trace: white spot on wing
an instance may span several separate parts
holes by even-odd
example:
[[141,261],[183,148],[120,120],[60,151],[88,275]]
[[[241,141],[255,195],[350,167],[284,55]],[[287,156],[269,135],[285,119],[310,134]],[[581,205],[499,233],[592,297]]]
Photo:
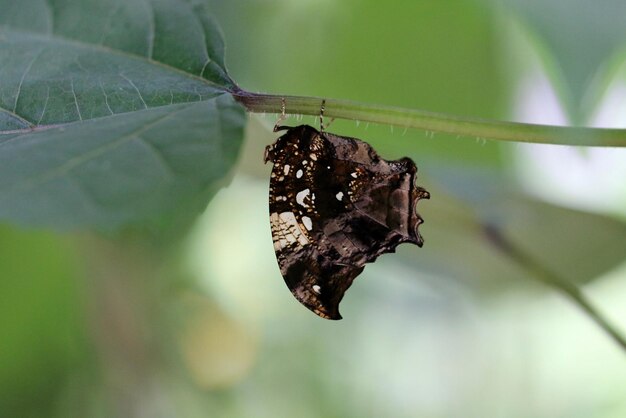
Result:
[[303,216],[302,219],[302,221],[306,229],[310,231],[311,229],[312,231],[312,219],[307,216]]
[[340,201],[341,201],[344,195],[345,194],[341,191],[336,194],[336,199]]
[[275,250],[281,250],[293,244],[298,244],[303,246],[308,244],[309,242],[304,232],[301,228],[295,216],[292,212],[283,212],[279,214],[275,212],[270,215],[270,221],[272,228],[272,232]]
[[318,285],[313,285],[312,288],[313,291],[318,294],[321,294],[321,287]]
[[303,172],[300,168],[296,173],[296,177],[299,178],[301,178],[303,174]]
[[354,173],[351,173],[351,175],[353,178],[357,178],[357,176],[358,176],[356,172],[352,172]]
[[286,164],[284,167],[284,174],[287,175],[288,175],[290,169],[290,165]]
[[308,205],[304,203],[304,199],[309,195],[310,191],[308,188],[301,191],[296,194],[296,202],[300,205],[304,207],[308,207]]

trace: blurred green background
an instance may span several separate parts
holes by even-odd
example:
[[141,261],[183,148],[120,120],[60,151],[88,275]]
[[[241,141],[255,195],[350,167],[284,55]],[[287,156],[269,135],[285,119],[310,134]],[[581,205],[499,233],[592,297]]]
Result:
[[[585,149],[507,144],[345,121],[333,121],[331,131],[368,140],[386,159],[410,155],[423,173],[421,184],[433,193],[432,200],[421,203],[425,248],[407,247],[368,266],[342,301],[342,322],[324,321],[311,314],[292,297],[283,282],[274,257],[267,212],[269,169],[262,164],[263,148],[277,137],[271,131],[277,115],[250,115],[245,145],[231,185],[217,195],[180,246],[163,248],[160,243],[18,229],[4,224],[0,233],[0,417],[581,417],[616,418],[626,416],[626,364],[623,353],[592,321],[561,295],[518,272],[462,223],[467,219],[500,217],[509,231],[576,281],[609,318],[626,332],[626,234],[626,152],[615,149]],[[626,5],[618,0],[487,1],[471,0],[434,1],[229,0],[210,3],[227,41],[226,59],[232,78],[249,91],[338,98],[486,118],[555,124],[626,127]],[[552,227],[562,231],[586,217],[568,209],[604,215],[590,223],[583,236],[551,237]],[[584,245],[610,236],[612,250]],[[563,240],[581,244],[573,249],[552,244]],[[546,202],[566,208],[560,213]],[[285,124],[300,124],[293,116]],[[572,250],[581,256],[572,262]]]

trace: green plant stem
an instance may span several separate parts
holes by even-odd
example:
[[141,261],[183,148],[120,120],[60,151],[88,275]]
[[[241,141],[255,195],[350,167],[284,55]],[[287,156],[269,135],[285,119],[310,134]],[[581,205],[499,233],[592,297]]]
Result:
[[[496,121],[442,114],[417,110],[366,104],[334,99],[324,99],[324,117],[346,119],[405,127],[452,134],[473,139],[477,138],[530,143],[581,146],[626,147],[626,129],[591,128],[585,127],[567,127]],[[238,90],[231,94],[251,112],[264,113],[281,113],[283,100],[286,114],[320,115],[322,99],[314,97],[286,96],[259,94]]]
[[485,226],[484,229],[489,242],[502,252],[517,264],[529,272],[534,277],[546,284],[556,289],[568,297],[580,308],[617,343],[624,352],[626,352],[626,339],[593,305],[576,285],[562,278],[544,266],[534,258],[505,237],[497,227],[489,226]]

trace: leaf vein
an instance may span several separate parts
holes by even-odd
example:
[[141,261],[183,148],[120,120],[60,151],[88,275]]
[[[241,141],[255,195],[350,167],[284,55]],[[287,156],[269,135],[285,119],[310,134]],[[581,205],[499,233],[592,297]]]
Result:
[[17,107],[21,94],[21,90],[25,79],[27,75],[30,71],[35,61],[40,57],[44,50],[43,48],[36,53],[28,64],[21,76],[17,89],[17,91],[12,112],[15,114]]
[[145,3],[148,10],[148,25],[149,23],[147,38],[148,47],[148,51],[147,56],[148,60],[152,61],[153,57],[155,40],[156,34],[156,16],[153,5],[147,0]]
[[212,59],[211,58],[207,56],[206,62],[204,64],[200,73],[200,77],[203,77],[204,79],[204,73],[207,67],[212,61]]
[[212,60],[209,54],[209,50],[208,43],[206,37],[205,30],[204,32],[204,27],[200,18],[197,14],[194,14],[194,17],[198,23],[200,29],[200,33],[202,37],[203,47],[204,45],[203,51],[206,55],[206,59],[199,76],[202,77],[207,66]]
[[81,121],[84,121],[83,120],[79,106],[77,97],[74,86],[74,79],[72,78],[70,78],[71,93],[72,93],[74,100],[75,105],[80,122]]
[[50,87],[48,84],[47,89],[46,97],[45,99],[41,114],[36,124],[38,126],[40,125],[46,111],[50,96]]
[[105,144],[68,160],[59,166],[46,171],[39,175],[29,178],[18,184],[15,187],[24,191],[30,190],[44,183],[48,182],[65,174],[85,163],[92,160],[97,157],[111,151],[132,140],[142,133],[164,121],[187,109],[188,106],[185,106],[180,109],[157,118],[153,121],[111,142]]
[[111,108],[108,101],[108,96],[105,90],[101,80],[100,79],[99,83],[101,90],[104,96],[105,102],[105,104],[111,115],[114,115],[114,113]]
[[122,73],[120,73],[120,76],[126,80],[134,89],[138,95],[138,96],[142,103],[145,109],[149,108],[143,98],[142,94],[133,81]]
[[[8,114],[24,124],[27,125],[27,130],[30,131],[30,127],[31,129],[33,125],[34,124],[23,117],[5,108],[0,107],[0,111],[2,111]],[[7,131],[2,131],[2,133],[7,133]]]

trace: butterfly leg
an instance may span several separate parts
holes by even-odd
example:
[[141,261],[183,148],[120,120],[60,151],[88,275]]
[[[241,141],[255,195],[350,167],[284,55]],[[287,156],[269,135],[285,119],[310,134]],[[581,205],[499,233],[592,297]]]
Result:
[[331,118],[327,125],[324,125],[324,119],[325,103],[325,99],[322,99],[322,102],[320,108],[320,132],[324,132],[326,128],[327,128],[331,125],[335,118]]
[[280,123],[286,119],[285,108],[286,110],[285,97],[281,98],[281,113],[278,120],[276,122],[274,126],[273,131],[276,132],[280,130],[284,130],[285,128],[280,126]]

